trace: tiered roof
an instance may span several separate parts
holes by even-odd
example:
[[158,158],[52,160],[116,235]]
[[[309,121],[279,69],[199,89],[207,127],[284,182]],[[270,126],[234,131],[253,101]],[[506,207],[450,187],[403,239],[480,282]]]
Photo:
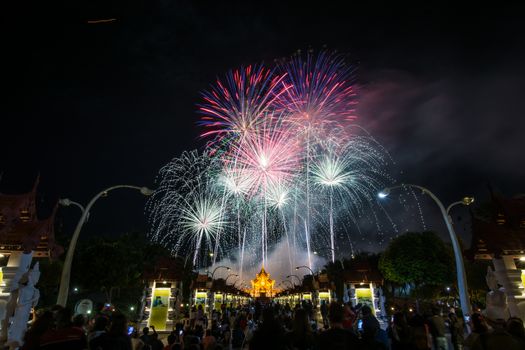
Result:
[[252,287],[252,295],[257,296],[261,293],[272,293],[275,281],[270,278],[270,274],[265,271],[264,267],[262,267],[260,272],[257,274],[255,279],[251,281]]
[[504,255],[523,254],[525,251],[525,195],[521,195],[510,198],[504,198],[493,194],[491,205],[487,212],[483,214],[477,213],[472,215],[472,241],[469,253],[475,259],[490,259],[496,256]]
[[31,191],[24,194],[6,194],[0,193],[0,253],[8,253],[14,251],[23,251],[28,252],[33,250],[36,257],[50,257],[54,258],[61,254],[63,250],[61,246],[57,245],[55,241],[54,230],[54,224],[56,207],[48,218],[39,221],[36,206],[36,189],[38,185],[38,178]]

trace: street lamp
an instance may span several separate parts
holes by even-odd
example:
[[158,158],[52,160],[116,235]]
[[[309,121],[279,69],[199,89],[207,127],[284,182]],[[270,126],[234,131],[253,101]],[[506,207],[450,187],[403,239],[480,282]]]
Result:
[[299,276],[298,276],[294,274],[286,276],[287,279],[292,277],[296,277],[298,279],[299,283],[299,285],[302,285],[302,281]]
[[228,270],[226,271],[230,271],[231,269],[230,267],[226,266],[219,266],[215,268],[211,274],[211,278],[213,282],[214,275],[217,270],[221,268],[224,268]]
[[292,283],[291,281],[287,280],[283,280],[281,283],[285,284],[283,283],[288,282],[289,283],[291,288],[293,289],[295,287]]
[[226,278],[225,280],[225,284],[227,284],[227,280],[231,277],[234,276],[238,277],[240,275],[236,274],[229,274]]
[[299,266],[294,269],[298,270],[302,268],[308,269],[311,273],[312,276],[314,276],[314,272],[313,271],[310,267],[303,265],[304,266]]
[[244,282],[245,281],[240,279],[236,281],[235,281],[233,285],[234,288],[239,288],[235,286],[238,285],[236,284],[240,282],[241,284],[240,283],[239,287],[243,287],[242,286]]
[[79,204],[66,198],[59,201],[60,204],[66,206],[74,205],[79,207],[82,211],[82,215],[76,227],[70,242],[64,263],[62,271],[60,285],[57,300],[57,304],[65,307],[68,299],[71,268],[75,249],[81,230],[89,215],[90,210],[94,204],[100,197],[107,196],[108,192],[120,188],[129,188],[139,190],[143,195],[148,196],[152,195],[153,191],[146,187],[141,187],[129,185],[117,185],[108,188],[100,192],[92,198],[85,208]]
[[457,277],[457,281],[462,311],[465,317],[471,314],[471,308],[464,264],[463,257],[457,236],[454,230],[452,220],[449,214],[450,209],[454,206],[460,204],[468,206],[474,202],[474,197],[465,197],[460,201],[452,203],[446,210],[442,203],[431,191],[424,187],[412,184],[403,184],[384,189],[384,190],[377,194],[379,198],[385,198],[389,195],[391,190],[403,187],[410,187],[420,189],[423,193],[430,196],[438,206],[440,210],[447,227],[449,235],[451,240],[455,258]]

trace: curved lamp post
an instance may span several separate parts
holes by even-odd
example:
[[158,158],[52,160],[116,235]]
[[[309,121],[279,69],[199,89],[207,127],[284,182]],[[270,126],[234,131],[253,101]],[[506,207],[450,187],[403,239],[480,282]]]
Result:
[[59,203],[62,205],[67,206],[74,205],[79,207],[82,211],[82,215],[76,227],[70,242],[62,271],[60,285],[57,300],[57,304],[65,307],[68,299],[71,268],[75,249],[81,230],[89,215],[90,210],[96,201],[101,197],[106,196],[109,191],[121,188],[128,188],[138,190],[145,196],[150,196],[154,192],[146,187],[141,187],[129,185],[117,185],[108,188],[100,192],[92,198],[85,208],[84,208],[79,204],[68,199],[61,199]]
[[314,276],[314,272],[313,271],[310,267],[303,265],[304,266],[299,266],[294,269],[298,270],[302,268],[308,269],[311,273],[312,276]]
[[284,285],[285,282],[288,282],[290,285],[291,289],[295,288],[294,287],[293,283],[289,280],[285,279],[287,280],[283,280],[281,283]]
[[[238,289],[240,286],[241,288],[244,283],[244,280],[238,279],[238,280],[234,282],[233,287]],[[239,287],[236,287],[237,283],[239,283],[240,281]]]
[[[213,282],[214,275],[217,270],[221,268],[224,268],[228,270],[226,271],[230,271],[231,269],[230,267],[226,266],[219,266],[215,268],[211,274],[211,278]],[[208,272],[209,274],[209,271]]]
[[296,277],[298,279],[299,283],[299,285],[302,285],[302,281],[298,275],[293,274],[291,275],[286,276],[287,280],[288,279],[292,277]]
[[463,257],[457,236],[454,230],[452,220],[448,213],[453,206],[460,204],[468,206],[474,202],[474,197],[465,197],[460,201],[454,202],[445,209],[444,205],[442,203],[431,191],[424,187],[418,185],[408,184],[401,185],[390,187],[385,189],[378,194],[378,198],[384,198],[388,196],[391,190],[403,187],[410,187],[420,189],[425,194],[430,196],[438,206],[440,210],[447,227],[450,238],[452,243],[455,259],[457,278],[461,307],[464,316],[471,315],[471,306],[469,296]]
[[240,275],[236,274],[229,274],[226,278],[225,280],[225,284],[227,284],[227,280],[231,277],[234,276],[238,277]]

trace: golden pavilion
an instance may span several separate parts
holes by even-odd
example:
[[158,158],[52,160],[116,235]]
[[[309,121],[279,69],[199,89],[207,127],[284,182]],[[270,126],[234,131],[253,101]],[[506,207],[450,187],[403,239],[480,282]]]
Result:
[[255,298],[262,298],[273,297],[274,287],[275,280],[270,279],[270,274],[266,272],[263,266],[258,274],[256,274],[256,278],[253,280],[251,280],[252,290],[251,295]]

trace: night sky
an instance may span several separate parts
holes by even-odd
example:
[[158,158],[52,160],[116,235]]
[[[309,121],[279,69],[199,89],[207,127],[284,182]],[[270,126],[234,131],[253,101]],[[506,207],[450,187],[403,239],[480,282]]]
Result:
[[[40,172],[39,196],[44,212],[62,196],[85,204],[97,191],[117,183],[153,186],[159,168],[184,150],[203,147],[198,135],[196,105],[200,100],[200,92],[229,69],[245,64],[262,62],[271,63],[275,58],[287,57],[299,50],[326,49],[348,54],[349,62],[358,66],[356,78],[359,90],[358,120],[386,147],[397,164],[394,175],[401,182],[411,182],[430,187],[446,204],[468,194],[483,200],[488,198],[488,184],[508,196],[525,192],[525,42],[523,34],[524,11],[520,8],[471,7],[462,9],[437,2],[417,8],[369,2],[369,6],[321,2],[308,6],[307,2],[145,1],[100,1],[24,4],[3,13],[2,56],[8,60],[2,66],[1,136],[0,191],[6,193],[26,192]],[[144,199],[138,192],[121,190],[95,204],[85,236],[100,234],[116,235],[133,230],[145,231]],[[61,208],[57,217],[66,234],[72,230],[79,214],[75,208]],[[424,211],[429,221],[438,220],[437,208],[429,206]],[[88,24],[88,20],[116,18],[112,23]]]

